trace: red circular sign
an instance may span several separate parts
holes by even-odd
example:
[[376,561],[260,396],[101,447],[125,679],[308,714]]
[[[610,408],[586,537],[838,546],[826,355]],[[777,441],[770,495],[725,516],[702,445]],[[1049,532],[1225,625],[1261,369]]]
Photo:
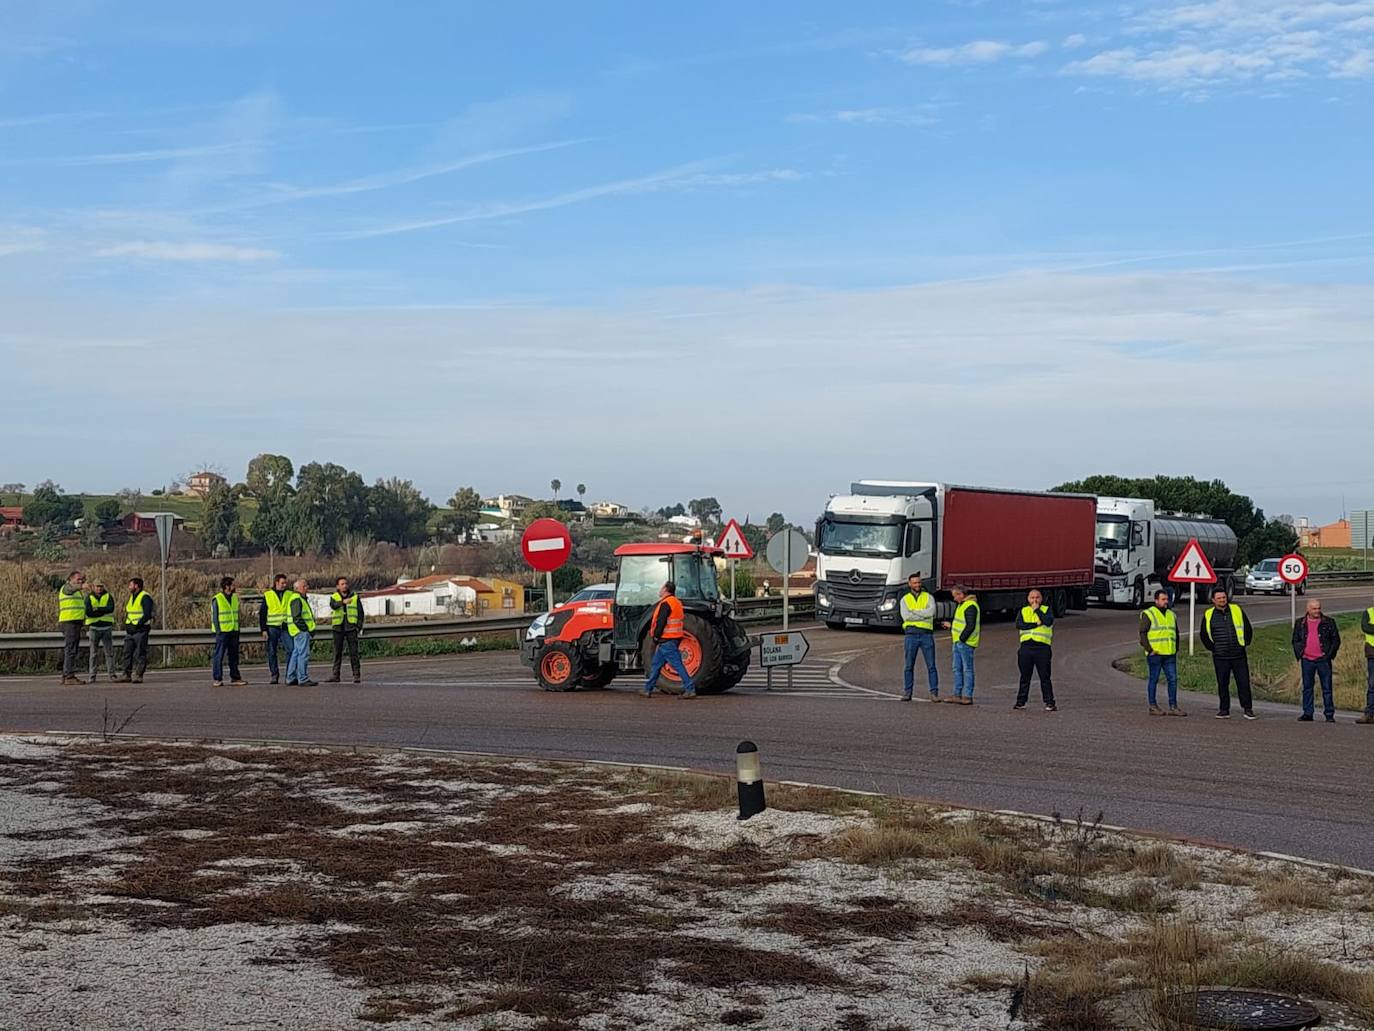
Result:
[[572,543],[568,529],[562,522],[549,518],[540,518],[531,523],[524,532],[521,541],[522,553],[527,563],[537,571],[552,572],[566,563],[571,553]]
[[1290,554],[1281,559],[1279,565],[1280,576],[1287,584],[1298,584],[1307,578],[1309,570],[1307,562],[1300,554]]

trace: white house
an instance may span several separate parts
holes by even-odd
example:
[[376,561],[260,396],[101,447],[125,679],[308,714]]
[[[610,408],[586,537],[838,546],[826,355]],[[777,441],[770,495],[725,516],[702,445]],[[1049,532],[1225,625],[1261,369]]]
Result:
[[628,506],[612,501],[598,501],[589,505],[588,509],[595,517],[614,518],[624,517],[630,514]]
[[701,525],[700,519],[693,515],[679,515],[670,517],[667,521],[672,525],[684,527],[691,529],[699,529]]

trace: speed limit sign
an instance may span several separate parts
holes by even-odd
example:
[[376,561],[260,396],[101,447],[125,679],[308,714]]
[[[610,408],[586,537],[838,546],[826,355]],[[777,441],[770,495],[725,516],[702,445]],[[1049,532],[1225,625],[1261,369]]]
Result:
[[1307,578],[1309,571],[1307,561],[1299,554],[1290,554],[1281,559],[1279,566],[1280,577],[1288,584],[1293,585],[1300,583]]

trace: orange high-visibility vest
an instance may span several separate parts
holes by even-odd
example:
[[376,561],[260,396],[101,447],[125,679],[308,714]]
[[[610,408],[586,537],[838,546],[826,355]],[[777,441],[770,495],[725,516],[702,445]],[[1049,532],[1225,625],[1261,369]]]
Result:
[[[659,606],[667,606],[668,617],[660,640],[681,640],[685,635],[685,615],[683,605],[676,596],[670,595],[661,600]],[[656,609],[651,626],[657,622],[658,614]]]

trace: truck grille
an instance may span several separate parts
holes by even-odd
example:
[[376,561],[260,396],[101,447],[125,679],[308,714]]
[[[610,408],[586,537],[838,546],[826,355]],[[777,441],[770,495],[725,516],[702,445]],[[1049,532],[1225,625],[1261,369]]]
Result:
[[884,575],[874,573],[860,573],[857,580],[848,572],[829,572],[826,577],[826,586],[836,607],[874,608],[884,595],[886,585]]

